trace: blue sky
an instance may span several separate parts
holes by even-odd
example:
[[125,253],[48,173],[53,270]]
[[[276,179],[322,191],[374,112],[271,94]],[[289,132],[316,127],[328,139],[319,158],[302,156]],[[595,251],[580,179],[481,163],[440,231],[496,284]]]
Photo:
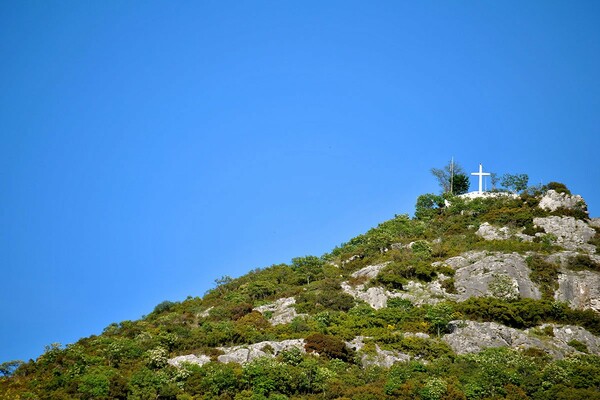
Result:
[[5,1],[0,3],[0,248],[0,360],[36,358],[50,342],[71,343],[84,336],[100,333],[109,323],[140,318],[162,301],[203,295],[221,275],[239,276],[250,270],[309,254],[319,255],[395,214],[411,213],[418,194],[439,191],[429,171],[454,157],[470,173],[482,162],[486,170],[499,173],[528,173],[531,183],[562,181],[587,200],[592,215],[600,216],[600,170],[597,157],[600,146],[600,3],[593,1],[342,1],[146,1]]

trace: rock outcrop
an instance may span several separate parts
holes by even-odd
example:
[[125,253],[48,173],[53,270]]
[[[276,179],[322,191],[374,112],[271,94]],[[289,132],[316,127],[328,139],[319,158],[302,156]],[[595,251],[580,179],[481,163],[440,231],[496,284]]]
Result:
[[591,271],[576,271],[564,270],[559,274],[558,281],[559,286],[555,293],[555,300],[565,302],[572,308],[577,309],[591,309],[600,313],[600,273]]
[[[600,339],[581,327],[569,326],[541,325],[543,326],[524,331],[512,328],[493,322],[457,321],[452,321],[449,326],[452,332],[441,338],[458,354],[476,353],[491,347],[508,347],[516,349],[538,348],[549,354],[554,358],[559,359],[579,351],[567,343],[576,340],[586,345],[590,353],[598,354],[600,349]],[[551,327],[552,335],[545,334],[547,326]]]
[[287,298],[281,298],[277,300],[273,303],[261,306],[255,308],[253,309],[263,314],[268,313],[272,314],[268,321],[273,325],[286,324],[291,322],[295,318],[299,316],[303,316],[307,314],[298,314],[294,308],[295,300],[294,296]]
[[175,357],[168,360],[168,364],[179,368],[182,364],[186,363],[199,365],[201,366],[211,361],[209,356],[203,355],[197,356],[193,354],[188,355],[184,355]]
[[365,345],[364,340],[369,338],[358,336],[351,341],[346,343],[347,347],[352,349],[358,353],[362,367],[373,366],[378,366],[388,368],[397,362],[405,362],[410,360],[412,358],[407,354],[397,351],[383,350],[376,344],[374,352],[364,352],[363,350]]
[[[244,364],[260,357],[268,357],[273,358],[283,351],[294,349],[298,349],[305,354],[304,339],[291,339],[280,341],[265,341],[253,344],[228,347],[219,347],[217,349],[224,353],[217,358],[218,362],[227,363],[232,362],[240,364]],[[183,363],[188,363],[200,365],[204,365],[210,361],[209,357],[205,355],[196,356],[192,354],[190,355],[179,356],[168,360],[168,364],[178,367]]]
[[524,234],[520,232],[513,232],[507,227],[496,227],[484,221],[476,232],[476,234],[486,240],[501,240],[516,239],[524,241],[533,241],[534,237]]
[[253,344],[230,347],[221,347],[217,349],[224,352],[225,354],[218,356],[218,361],[224,363],[233,362],[243,364],[260,357],[274,357],[283,351],[290,350],[295,348],[305,353],[304,343],[305,345],[304,339],[291,339],[278,342],[274,341],[266,341]]
[[[404,287],[402,291],[390,291],[382,287],[377,286],[368,288],[366,283],[360,284],[353,286],[348,282],[341,282],[341,288],[356,299],[361,300],[365,302],[375,309],[380,309],[386,307],[388,299],[393,298],[400,298],[408,300],[415,305],[434,304],[446,300],[455,300],[456,296],[446,292],[442,287],[441,282],[448,278],[442,275],[438,279],[428,283],[424,283],[415,281],[409,281]],[[379,272],[387,263],[372,266],[368,266],[352,274],[353,278],[363,277],[367,278],[367,282],[371,279],[376,277]]]
[[382,264],[371,265],[367,266],[351,274],[351,277],[356,278],[374,279],[384,267],[388,265],[391,262],[380,263]]
[[507,254],[497,252],[493,253],[481,252],[469,252],[462,255],[448,259],[445,263],[456,270],[454,278],[454,285],[458,294],[458,300],[463,301],[470,297],[481,297],[491,295],[504,298],[510,298],[516,296],[525,298],[540,299],[541,295],[539,288],[531,280],[529,276],[530,272],[524,257],[516,253]]
[[584,200],[581,196],[577,195],[571,195],[564,193],[559,193],[554,190],[548,190],[541,199],[538,206],[543,209],[551,211],[555,211],[560,208],[569,209],[575,209],[586,210],[587,208]]
[[553,241],[558,245],[570,250],[583,250],[589,253],[593,253],[596,251],[595,246],[587,243],[595,236],[596,231],[583,221],[570,217],[551,216],[545,217],[534,218],[533,222],[535,226],[542,228],[548,234],[550,234],[557,238]]

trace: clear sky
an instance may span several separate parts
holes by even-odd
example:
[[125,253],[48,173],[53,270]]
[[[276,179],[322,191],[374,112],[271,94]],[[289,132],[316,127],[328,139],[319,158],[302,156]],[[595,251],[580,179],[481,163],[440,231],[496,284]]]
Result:
[[221,275],[239,276],[253,269],[311,254],[319,255],[395,214],[411,213],[418,194],[440,191],[429,171],[455,158],[470,173],[482,162],[485,170],[500,173],[528,173],[531,183],[560,181],[587,200],[593,216],[600,215],[600,1],[143,1],[0,1],[0,361],[36,358],[50,342],[70,343],[103,330],[109,323],[141,318],[163,300],[180,301],[189,296],[202,296]]

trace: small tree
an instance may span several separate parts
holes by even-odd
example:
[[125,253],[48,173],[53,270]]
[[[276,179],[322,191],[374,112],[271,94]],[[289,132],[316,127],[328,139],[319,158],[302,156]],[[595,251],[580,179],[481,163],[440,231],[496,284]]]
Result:
[[[467,178],[468,183],[468,178],[461,166],[457,163],[450,161],[448,164],[441,168],[433,168],[429,171],[436,177],[441,188],[443,193],[447,193],[448,192],[456,194],[455,187],[457,176],[462,175]],[[464,186],[463,178],[458,178]],[[466,191],[464,192],[468,191],[468,185]]]
[[454,175],[453,184],[452,194],[456,195],[460,195],[468,192],[469,190],[470,184],[469,177],[465,174],[460,173],[462,174],[456,174]]
[[514,193],[521,192],[527,189],[528,181],[528,174],[504,174],[501,179],[501,184],[506,188],[514,192]]
[[323,276],[323,271],[324,261],[317,257],[313,256],[306,256],[304,257],[298,257],[292,259],[292,266],[293,271],[297,274],[301,282],[305,281],[307,285],[311,283],[310,282],[320,278]]
[[417,199],[415,210],[415,218],[423,220],[428,219],[436,215],[439,211],[444,205],[444,197],[430,193],[421,195]]

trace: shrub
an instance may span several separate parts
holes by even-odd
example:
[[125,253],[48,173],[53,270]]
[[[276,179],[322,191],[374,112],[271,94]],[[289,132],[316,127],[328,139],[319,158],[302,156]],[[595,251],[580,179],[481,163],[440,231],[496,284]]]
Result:
[[153,310],[153,314],[159,314],[171,310],[177,303],[166,300],[157,305]]
[[574,339],[570,341],[567,344],[572,347],[579,351],[584,353],[588,353],[588,349],[587,345],[577,340]]
[[571,191],[569,190],[565,184],[557,182],[549,182],[549,183],[545,185],[546,190],[553,190],[557,192],[558,193],[564,193],[570,195],[571,195]]
[[305,340],[305,348],[307,352],[315,352],[322,356],[332,359],[339,359],[345,361],[351,361],[353,357],[353,352],[347,348],[344,342],[336,336],[327,335],[316,333],[308,336]]
[[575,271],[579,271],[586,270],[600,272],[600,265],[593,260],[587,255],[578,254],[577,256],[570,258],[567,264],[567,268]]
[[531,269],[530,277],[532,281],[538,285],[542,294],[542,298],[549,300],[553,299],[555,290],[558,288],[558,284],[559,266],[555,264],[547,262],[541,256],[530,256],[526,258],[527,266]]

